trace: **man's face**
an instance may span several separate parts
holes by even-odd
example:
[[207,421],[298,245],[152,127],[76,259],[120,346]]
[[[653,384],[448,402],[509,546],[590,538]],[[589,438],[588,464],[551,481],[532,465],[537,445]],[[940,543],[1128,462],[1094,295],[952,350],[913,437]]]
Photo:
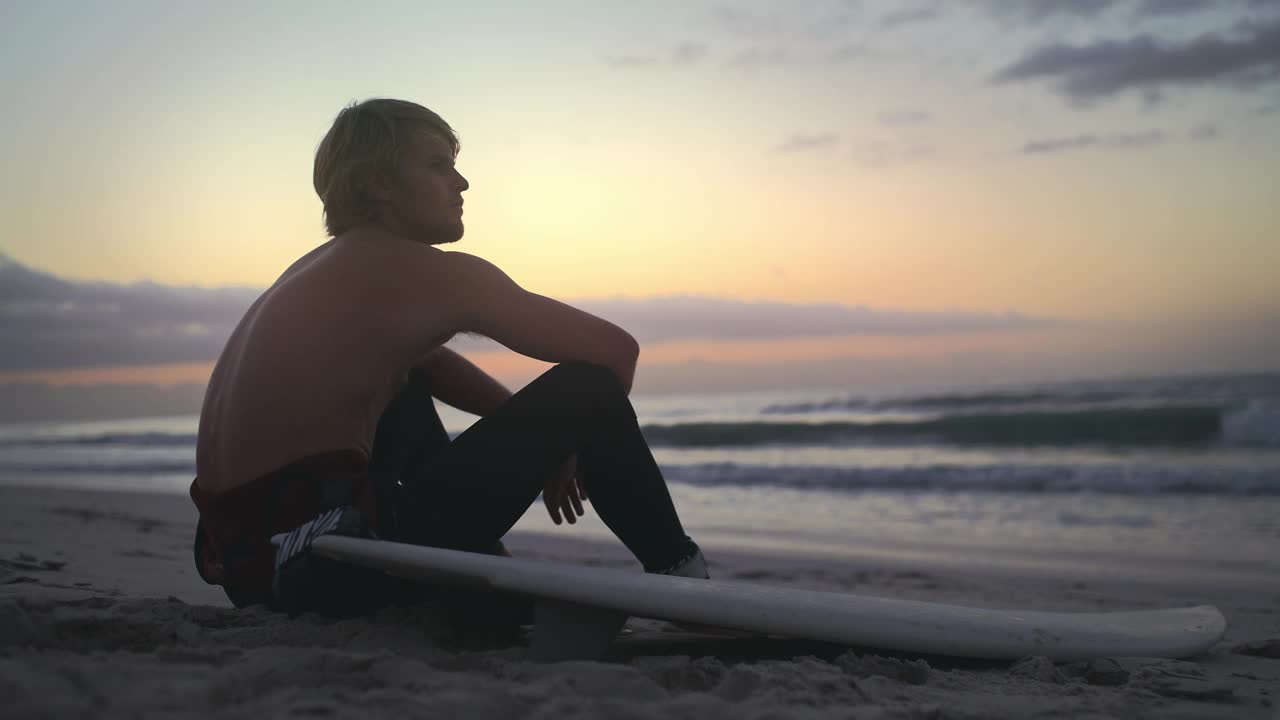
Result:
[[449,144],[435,135],[415,134],[404,149],[401,159],[398,178],[394,178],[384,197],[382,220],[391,230],[408,238],[430,244],[454,243],[463,236],[464,230],[462,219],[462,192],[469,188],[468,181],[455,169],[453,152]]

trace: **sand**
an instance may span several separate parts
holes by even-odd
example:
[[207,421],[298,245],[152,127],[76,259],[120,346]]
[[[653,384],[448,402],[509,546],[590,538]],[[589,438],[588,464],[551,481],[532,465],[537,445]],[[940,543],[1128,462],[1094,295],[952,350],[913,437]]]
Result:
[[[707,546],[715,576],[765,583],[984,606],[1090,611],[1215,603],[1230,621],[1226,638],[1204,656],[1181,660],[1109,658],[1086,663],[1056,663],[1034,656],[1014,662],[979,662],[792,641],[698,634],[657,621],[632,619],[607,660],[538,664],[526,660],[523,634],[458,623],[437,607],[392,608],[366,619],[334,621],[308,615],[290,618],[260,609],[237,610],[193,572],[190,548],[194,512],[185,496],[0,487],[0,717],[161,717],[734,718],[1280,718],[1280,577],[1225,583],[1173,577],[1128,579],[1113,572],[1063,578],[1046,573],[995,572],[979,563],[884,562],[866,554],[818,557]],[[522,532],[507,539],[514,553],[598,565],[636,567],[617,544]]]

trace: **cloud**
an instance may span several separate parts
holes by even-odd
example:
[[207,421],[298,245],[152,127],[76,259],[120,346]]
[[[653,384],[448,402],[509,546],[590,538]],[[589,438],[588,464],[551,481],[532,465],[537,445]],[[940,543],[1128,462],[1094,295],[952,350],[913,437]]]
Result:
[[795,62],[799,59],[790,49],[781,46],[748,47],[732,55],[728,60],[728,64],[745,69],[751,69],[787,65]]
[[[876,20],[863,17],[858,3],[801,4],[783,13],[724,5],[699,13],[690,29],[692,40],[669,51],[652,38],[648,45],[638,45],[631,51],[622,52],[607,48],[601,56],[604,63],[619,68],[655,67],[670,68],[702,61],[713,54],[729,68],[748,71],[803,66],[841,65],[881,57],[881,53],[869,46],[866,35],[880,26]],[[932,4],[889,14],[883,20],[888,25],[912,24],[940,14],[942,6],[935,0]]]
[[824,60],[838,64],[874,58],[877,54],[862,40],[842,44],[827,52],[823,56]]
[[896,140],[871,140],[855,143],[851,155],[854,163],[864,168],[879,169],[902,166],[931,158],[937,154],[937,148],[930,143],[914,141],[908,142]]
[[662,65],[681,66],[689,66],[699,63],[709,55],[709,49],[707,45],[700,43],[689,42],[674,46],[664,54],[654,53],[616,54],[605,55],[602,59],[605,64],[618,68],[644,68]]
[[757,302],[696,296],[669,296],[643,299],[582,300],[578,306],[624,327],[644,343],[680,340],[762,340],[800,337],[875,336],[910,336],[986,332],[1042,330],[1060,326],[1059,321],[1013,313],[979,313],[899,311],[833,304],[798,304],[775,302]]
[[1280,4],[1273,0],[1142,0],[1135,8],[1135,15],[1146,17],[1156,17],[1193,14],[1212,11],[1223,11],[1238,12],[1239,10],[1274,11],[1280,8]]
[[[251,288],[216,289],[166,286],[148,282],[127,285],[68,281],[0,259],[0,370],[60,369],[210,361],[216,359],[230,333],[262,290]],[[765,303],[698,297],[677,296],[637,300],[589,300],[572,303],[620,324],[645,342],[698,339],[771,339],[807,336],[880,335],[919,335],[989,331],[1016,331],[1052,327],[1056,321],[1013,313],[997,314],[894,311],[836,305]]]
[[194,383],[171,386],[144,384],[97,385],[59,387],[38,383],[0,383],[0,423],[26,422],[60,420],[92,420],[113,418],[156,417],[199,414],[206,387],[204,383]]
[[1049,81],[1057,91],[1072,100],[1083,101],[1109,96],[1128,90],[1156,91],[1166,85],[1200,85],[1223,81],[1249,88],[1280,81],[1280,19],[1267,22],[1244,21],[1228,36],[1210,33],[1182,42],[1162,42],[1150,36],[1141,36],[1121,41],[1103,41],[1088,45],[1050,45],[1036,49],[996,73],[992,80],[998,84],[1042,80]]
[[709,23],[715,30],[735,36],[747,38],[773,37],[783,31],[784,21],[782,16],[759,13],[733,6],[719,6],[712,9],[709,15]]
[[1135,0],[1131,2],[1127,0],[972,0],[972,5],[999,19],[1017,21],[1029,24],[1037,24],[1052,20],[1076,19],[1083,20],[1095,18],[1115,8],[1131,10],[1133,17],[1150,18],[1193,14],[1210,11],[1237,11],[1241,9],[1267,9],[1276,7],[1275,0]]
[[926,124],[932,119],[930,112],[919,110],[886,110],[877,114],[877,121],[880,125],[889,126],[914,126]]
[[778,152],[797,152],[817,150],[831,147],[837,144],[839,140],[839,134],[828,132],[813,134],[794,134],[773,149]]
[[1217,125],[1210,123],[1204,123],[1191,128],[1188,132],[1188,137],[1193,140],[1202,142],[1215,140],[1219,138],[1221,134],[1220,130]]
[[672,50],[672,62],[679,65],[686,65],[696,63],[707,57],[708,49],[705,44],[697,43],[685,43],[677,46]]
[[997,18],[1027,23],[1038,23],[1054,18],[1089,18],[1100,14],[1117,4],[1116,0],[976,0],[976,5]]
[[630,55],[608,55],[603,58],[604,63],[611,66],[621,68],[631,68],[648,67],[653,66],[659,63],[659,58],[653,55],[649,55],[629,54]]
[[879,23],[882,28],[893,28],[926,22],[933,19],[939,15],[941,9],[936,6],[922,6],[914,8],[909,8],[896,11],[881,17]]
[[1221,7],[1221,0],[1144,0],[1136,7],[1136,14],[1143,16],[1154,16],[1188,14],[1200,12]]
[[148,282],[126,285],[72,282],[10,262],[0,262],[0,370],[67,368],[156,363],[207,361],[215,358],[239,318],[261,291],[247,288],[206,289],[164,286]]
[[1018,151],[1023,154],[1046,154],[1090,148],[1121,149],[1131,149],[1148,147],[1165,142],[1166,136],[1162,130],[1148,130],[1140,132],[1099,135],[1090,133],[1073,136],[1042,139],[1028,141]]

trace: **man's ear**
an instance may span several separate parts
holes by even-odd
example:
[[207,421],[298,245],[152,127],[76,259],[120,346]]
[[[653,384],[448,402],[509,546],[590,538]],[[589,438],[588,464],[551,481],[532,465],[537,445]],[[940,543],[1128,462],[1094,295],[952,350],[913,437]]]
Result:
[[389,202],[394,192],[394,184],[385,174],[379,173],[372,173],[364,184],[363,189],[364,194],[371,200],[380,204],[385,204]]

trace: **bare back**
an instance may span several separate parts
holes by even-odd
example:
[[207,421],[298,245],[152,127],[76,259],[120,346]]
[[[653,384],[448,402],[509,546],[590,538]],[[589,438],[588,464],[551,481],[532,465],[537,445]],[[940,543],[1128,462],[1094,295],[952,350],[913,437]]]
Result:
[[311,454],[350,449],[368,458],[378,418],[414,364],[454,335],[457,325],[436,270],[446,253],[422,244],[384,236],[351,233],[323,245],[297,261],[250,308],[231,335],[212,373],[201,415],[197,448],[197,481],[205,492],[222,493]]
[[252,305],[230,337],[214,369],[204,401],[197,444],[197,484],[208,494],[233,489],[297,460],[320,453],[353,450],[368,460],[378,420],[411,369],[458,332],[469,331],[490,337],[514,351],[550,363],[575,361],[599,364],[614,370],[625,390],[630,392],[639,348],[634,339],[618,326],[555,300],[523,290],[493,264],[469,254],[443,251],[375,228],[345,234],[300,259]]

